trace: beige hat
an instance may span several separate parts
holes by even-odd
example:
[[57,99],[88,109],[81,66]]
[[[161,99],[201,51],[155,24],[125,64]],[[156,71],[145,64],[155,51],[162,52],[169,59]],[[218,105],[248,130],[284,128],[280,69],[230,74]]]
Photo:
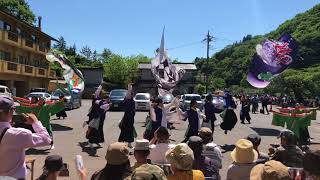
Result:
[[258,157],[258,155],[257,151],[253,149],[253,145],[249,140],[243,139],[241,139],[237,141],[235,145],[236,146],[234,150],[231,152],[231,156],[234,161],[238,163],[251,163],[256,161]]
[[118,142],[117,142],[109,145],[107,151],[105,158],[107,160],[107,164],[114,165],[120,165],[128,161],[129,159],[129,150],[126,144]]
[[165,155],[169,163],[170,161],[171,166],[173,166],[181,170],[192,170],[192,168],[194,157],[193,151],[189,147],[186,143],[179,143],[181,144],[177,144],[174,148],[167,151]]
[[166,176],[163,170],[159,167],[155,165],[148,164],[144,164],[135,169],[129,179],[128,177],[127,179],[142,180],[167,180]]
[[291,179],[288,171],[288,167],[284,166],[282,163],[277,161],[272,160],[270,161],[269,161],[264,164],[260,164],[255,166],[251,171],[250,176],[250,180],[289,180]]
[[136,146],[132,149],[137,150],[150,150],[149,143],[149,141],[145,139],[140,139],[142,140],[136,140],[135,145]]

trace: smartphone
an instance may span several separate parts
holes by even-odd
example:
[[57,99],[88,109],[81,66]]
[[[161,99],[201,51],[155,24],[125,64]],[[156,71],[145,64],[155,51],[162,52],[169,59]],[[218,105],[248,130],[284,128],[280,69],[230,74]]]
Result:
[[75,159],[75,163],[77,170],[80,170],[84,168],[83,159],[81,155],[76,155]]
[[69,170],[68,165],[69,164],[65,163],[63,165],[63,169],[64,170],[60,171],[59,176],[64,177],[69,177]]

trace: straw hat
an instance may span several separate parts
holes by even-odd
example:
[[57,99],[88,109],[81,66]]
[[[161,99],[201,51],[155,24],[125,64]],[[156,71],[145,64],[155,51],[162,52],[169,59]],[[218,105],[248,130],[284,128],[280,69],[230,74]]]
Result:
[[107,151],[105,158],[107,160],[107,164],[114,165],[120,165],[128,161],[129,159],[129,150],[126,144],[118,142],[117,142],[109,145]]
[[171,166],[175,166],[177,169],[184,170],[192,170],[193,161],[194,159],[194,155],[192,149],[188,147],[188,145],[184,143],[180,143],[175,146],[175,148],[168,150],[165,155],[169,163],[170,161]]
[[135,145],[136,146],[132,149],[137,150],[146,150],[146,151],[150,150],[149,143],[149,141],[145,139],[140,139],[142,140],[136,140]]
[[284,166],[282,163],[277,161],[272,160],[270,161],[269,161],[264,164],[260,164],[255,166],[251,171],[250,176],[250,180],[289,180],[291,179],[288,171],[288,167]]
[[231,152],[231,156],[232,158],[235,162],[244,164],[245,163],[251,163],[256,161],[258,157],[258,155],[257,151],[253,149],[253,145],[249,140],[243,139],[241,139],[237,141],[235,145],[236,146],[234,150]]

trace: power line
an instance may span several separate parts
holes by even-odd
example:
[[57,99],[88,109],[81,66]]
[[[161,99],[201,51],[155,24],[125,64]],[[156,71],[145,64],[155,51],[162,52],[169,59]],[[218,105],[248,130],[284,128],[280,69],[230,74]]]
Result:
[[195,42],[190,43],[179,45],[181,46],[177,46],[172,48],[168,48],[167,50],[172,50],[186,47],[201,43],[204,41],[197,41]]

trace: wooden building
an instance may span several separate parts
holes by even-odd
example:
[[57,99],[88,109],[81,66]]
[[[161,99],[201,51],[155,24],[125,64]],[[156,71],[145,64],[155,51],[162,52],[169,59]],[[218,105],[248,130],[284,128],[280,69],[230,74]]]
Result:
[[31,88],[47,88],[50,79],[55,79],[56,77],[55,71],[51,70],[45,56],[50,49],[52,40],[56,40],[45,33],[41,31],[41,16],[38,20],[38,26],[36,27],[30,24],[26,23],[3,11],[0,11],[0,84],[5,85],[15,92],[17,96],[23,96],[27,94]]

